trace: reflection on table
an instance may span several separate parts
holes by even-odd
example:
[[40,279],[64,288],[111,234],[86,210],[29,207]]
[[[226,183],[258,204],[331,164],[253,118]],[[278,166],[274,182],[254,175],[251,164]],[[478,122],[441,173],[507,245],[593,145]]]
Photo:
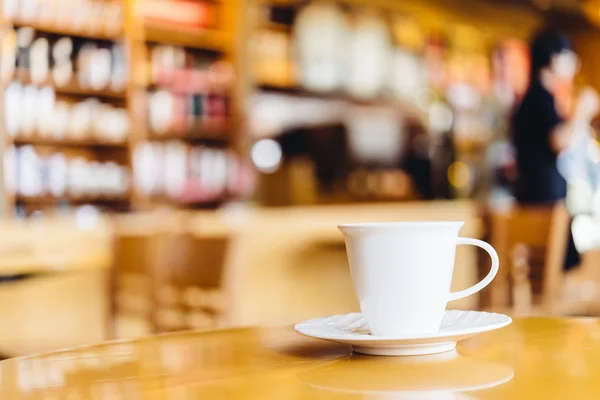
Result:
[[468,357],[460,356],[456,350],[433,355],[401,357],[373,357],[354,354],[348,359],[338,360],[324,366],[299,374],[299,379],[318,390],[350,394],[362,394],[374,399],[443,399],[472,398],[456,393],[465,392],[472,392],[500,385],[511,380],[514,374],[512,369],[506,365]]

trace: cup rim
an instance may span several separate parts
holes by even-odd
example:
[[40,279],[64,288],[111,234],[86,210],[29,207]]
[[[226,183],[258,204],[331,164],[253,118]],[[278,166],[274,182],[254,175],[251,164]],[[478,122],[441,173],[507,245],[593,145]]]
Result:
[[352,223],[348,223],[340,224],[337,226],[339,230],[346,229],[366,229],[389,228],[423,227],[429,227],[460,226],[464,225],[465,221],[456,220],[436,221],[408,221],[386,222],[374,222]]

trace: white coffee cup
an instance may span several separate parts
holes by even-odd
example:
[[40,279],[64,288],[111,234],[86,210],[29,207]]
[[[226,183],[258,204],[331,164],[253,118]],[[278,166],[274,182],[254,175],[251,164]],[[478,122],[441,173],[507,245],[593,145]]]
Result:
[[[370,328],[372,335],[383,336],[416,336],[435,332],[439,330],[446,306],[448,301],[460,299],[471,295],[481,290],[491,282],[497,274],[499,263],[497,252],[487,243],[477,239],[458,237],[458,233],[464,222],[391,222],[389,223],[369,223],[345,224],[338,227],[345,237],[346,248],[355,290],[359,301],[361,310]],[[484,279],[470,288],[457,292],[450,291],[455,259],[456,246],[464,244],[476,245],[489,253],[492,263],[490,271]]]

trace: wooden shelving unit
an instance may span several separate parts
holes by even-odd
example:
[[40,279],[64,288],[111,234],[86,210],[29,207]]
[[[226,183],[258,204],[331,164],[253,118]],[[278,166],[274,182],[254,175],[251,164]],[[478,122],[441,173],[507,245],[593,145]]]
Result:
[[[142,67],[148,58],[150,47],[154,45],[166,45],[182,47],[188,50],[213,54],[215,58],[226,61],[232,64],[238,77],[236,86],[228,89],[227,95],[229,100],[230,114],[225,124],[217,127],[203,126],[194,126],[186,130],[159,134],[152,132],[148,124],[147,114],[143,112],[137,114],[136,133],[137,142],[164,143],[174,141],[179,141],[191,146],[202,145],[219,148],[228,148],[239,152],[244,150],[238,127],[242,112],[241,107],[244,92],[240,90],[242,53],[245,49],[244,45],[236,46],[243,35],[241,26],[244,0],[208,0],[208,2],[219,8],[216,27],[210,28],[196,28],[154,21],[145,21],[138,19],[125,28],[135,30],[135,60],[131,62],[134,67],[134,89],[136,98],[141,99],[148,95],[148,91],[162,88],[149,81],[147,69]],[[145,209],[155,207],[172,206],[180,208],[215,208],[231,199],[230,195],[226,192],[216,196],[209,196],[205,199],[190,201],[183,199],[176,201],[164,195],[145,195],[138,192],[135,201],[137,208]],[[179,94],[187,92],[176,88],[168,90]]]
[[[13,137],[6,134],[2,125],[1,128],[4,149],[10,146],[20,147],[30,145],[44,153],[59,152],[67,156],[75,156],[82,157],[92,160],[121,162],[128,157],[123,156],[131,151],[128,142],[108,142],[87,137],[83,139],[76,139],[70,138],[56,139],[34,135],[20,135]],[[66,204],[78,205],[91,204],[111,208],[114,203],[120,209],[130,209],[132,195],[118,196],[103,195],[93,196],[75,196],[68,194],[55,197],[50,195],[32,196],[24,196],[18,193],[10,193],[3,186],[4,198],[4,210],[6,215],[14,215],[16,206],[20,206],[26,209],[51,209],[59,205]],[[97,26],[95,30],[88,24],[84,24],[78,29],[72,26],[40,22],[39,20],[26,21],[18,17],[7,18],[2,15],[0,28],[7,29],[29,27],[50,37],[58,36],[82,39],[99,42],[112,42],[125,41],[124,26],[108,31]],[[128,89],[121,91],[116,91],[109,89],[95,90],[91,88],[81,87],[74,78],[66,84],[58,85],[52,80],[51,73],[45,82],[32,82],[27,70],[17,69],[14,74],[12,80],[17,81],[24,85],[52,87],[57,97],[66,98],[80,101],[87,98],[98,98],[103,102],[123,105],[128,108],[130,107],[127,97]],[[132,1],[124,0],[123,7],[133,7]],[[5,82],[2,86],[3,91],[9,82]],[[131,162],[125,166],[131,171]],[[1,93],[3,99],[5,93]]]
[[[114,204],[118,209],[144,209],[172,203],[168,198],[154,199],[136,190],[133,171],[135,150],[143,141],[162,142],[176,140],[186,143],[230,148],[237,150],[241,149],[237,128],[241,113],[240,90],[241,85],[237,84],[228,95],[231,100],[230,119],[218,128],[196,127],[177,133],[158,135],[151,133],[148,124],[147,96],[150,89],[148,57],[149,47],[156,44],[179,46],[199,51],[205,51],[231,63],[238,73],[240,56],[243,46],[237,46],[236,38],[239,34],[242,0],[203,0],[217,7],[219,11],[214,29],[193,28],[162,22],[151,22],[144,20],[140,10],[143,0],[122,0],[123,26],[117,28],[105,29],[87,25],[78,27],[40,22],[36,20],[26,21],[19,17],[5,18],[0,8],[0,29],[30,27],[51,37],[64,36],[95,41],[99,43],[120,42],[124,44],[127,55],[128,83],[124,91],[115,91],[110,89],[94,90],[88,87],[81,87],[75,79],[65,85],[58,85],[50,78],[43,82],[32,83],[27,71],[18,69],[12,79],[24,85],[53,87],[57,97],[78,100],[96,98],[103,102],[126,107],[129,113],[131,129],[125,142],[111,142],[90,137],[79,139],[66,138],[58,140],[47,136],[34,135],[11,137],[6,133],[5,127],[0,124],[3,146],[31,146],[42,151],[56,151],[103,161],[114,160],[127,166],[130,172],[130,190],[127,196],[42,196],[28,197],[8,192],[3,185],[4,215],[14,215],[16,205],[45,208],[67,204],[92,204],[107,208]],[[0,121],[4,121],[4,92],[9,82],[4,82],[0,87]],[[195,207],[199,204],[178,204],[174,206]],[[205,204],[211,208],[216,202],[212,199]]]

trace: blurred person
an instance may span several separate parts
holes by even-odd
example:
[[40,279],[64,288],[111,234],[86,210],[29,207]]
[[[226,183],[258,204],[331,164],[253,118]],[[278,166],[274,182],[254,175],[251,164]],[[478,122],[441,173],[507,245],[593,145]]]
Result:
[[600,159],[600,154],[595,142],[593,129],[590,122],[600,109],[600,101],[596,92],[590,89],[585,89],[580,96],[585,107],[579,112],[584,114],[577,125],[574,126],[573,136],[569,146],[558,155],[557,162],[559,171],[566,181],[570,188],[574,185],[583,185],[591,192],[590,196],[597,191],[600,180],[600,170],[597,163]]
[[[515,192],[516,200],[521,204],[535,205],[540,204],[552,204],[566,199],[567,191],[567,182],[558,169],[557,156],[572,145],[580,126],[590,126],[594,105],[594,95],[591,89],[584,90],[577,100],[572,115],[568,118],[563,106],[567,102],[563,88],[572,85],[578,66],[578,59],[571,47],[569,40],[559,32],[552,30],[545,30],[535,36],[530,46],[531,58],[531,79],[529,87],[513,118],[513,139],[516,151],[517,177]],[[580,257],[570,233],[568,240],[567,254],[564,267],[570,269],[580,263]]]

